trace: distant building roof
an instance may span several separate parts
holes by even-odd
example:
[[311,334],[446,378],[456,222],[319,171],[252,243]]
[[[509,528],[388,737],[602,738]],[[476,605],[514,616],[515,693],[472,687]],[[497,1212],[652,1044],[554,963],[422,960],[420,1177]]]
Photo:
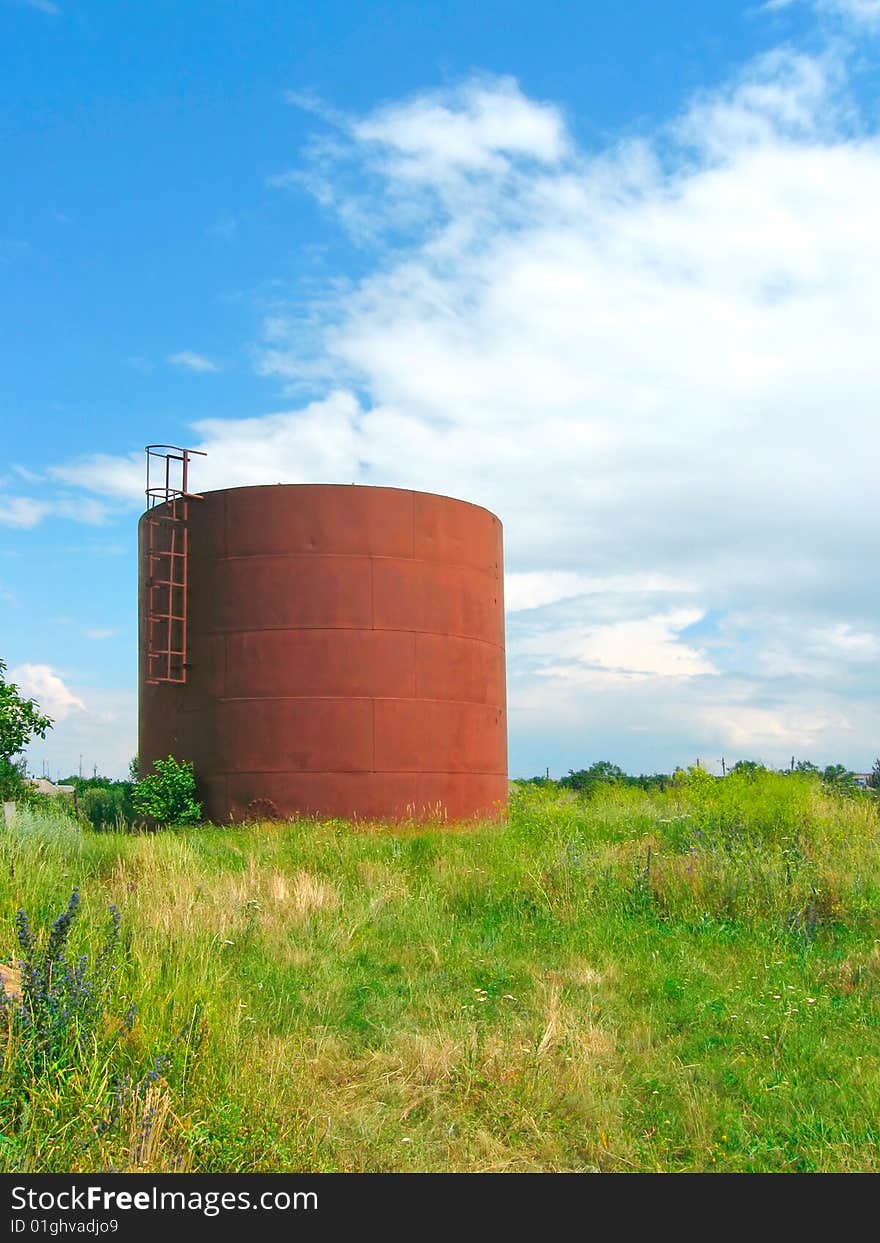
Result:
[[68,785],[58,785],[45,778],[30,778],[26,780],[26,784],[39,793],[54,795],[66,795],[74,793],[74,786]]

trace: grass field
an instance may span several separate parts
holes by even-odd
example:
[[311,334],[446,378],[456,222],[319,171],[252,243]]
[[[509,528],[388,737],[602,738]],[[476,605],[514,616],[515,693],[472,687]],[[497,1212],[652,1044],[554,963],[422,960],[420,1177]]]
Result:
[[[133,834],[84,832],[63,817],[24,812],[0,836],[0,964],[21,960],[29,934],[17,911],[30,920],[30,1007],[14,1002],[1,1017],[0,1168],[9,1171],[184,1170],[779,1171],[880,1169],[880,823],[873,799],[830,797],[813,779],[770,775],[716,781],[699,771],[663,794],[609,787],[590,797],[526,788],[515,795],[509,825],[457,830],[299,822]],[[53,924],[76,887],[83,901],[71,924]],[[109,905],[120,910],[118,938]]]

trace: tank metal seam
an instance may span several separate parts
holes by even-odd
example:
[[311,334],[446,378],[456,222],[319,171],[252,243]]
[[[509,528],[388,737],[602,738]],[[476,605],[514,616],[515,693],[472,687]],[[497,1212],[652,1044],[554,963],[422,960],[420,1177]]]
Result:
[[406,769],[352,769],[348,768],[326,769],[301,769],[217,770],[216,775],[227,777],[274,775],[299,777],[315,775],[328,775],[349,774],[363,776],[377,775],[421,776],[478,777],[507,777],[507,772],[503,770],[428,770],[420,768]]
[[325,559],[375,560],[387,562],[399,562],[407,564],[433,565],[455,569],[467,569],[497,579],[497,571],[493,568],[488,568],[469,562],[450,561],[444,558],[411,557],[404,554],[389,554],[362,552],[346,552],[316,551],[312,550],[299,553],[263,552],[236,554],[225,554],[216,558],[217,561],[288,560],[303,560],[312,563],[316,560]]
[[276,633],[297,633],[305,631],[372,633],[407,635],[411,634],[450,638],[487,645],[505,651],[504,645],[476,636],[449,632],[409,628],[339,625],[313,624],[260,626],[255,625],[199,631],[199,637],[227,636],[237,634]]
[[503,706],[500,702],[482,700],[456,699],[421,696],[376,696],[339,693],[335,694],[269,695],[219,696],[213,699],[213,703],[231,703],[303,701],[356,702],[364,703],[369,702],[375,707],[375,703],[438,703],[485,707],[496,710]]

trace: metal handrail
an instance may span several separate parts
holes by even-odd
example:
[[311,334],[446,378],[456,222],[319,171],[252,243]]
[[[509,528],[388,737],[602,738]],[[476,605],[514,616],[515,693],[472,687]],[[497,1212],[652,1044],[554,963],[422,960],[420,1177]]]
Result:
[[[201,495],[189,492],[187,487],[189,459],[194,455],[207,456],[206,452],[165,444],[152,444],[145,447],[147,467],[146,494],[148,510],[156,505],[183,498],[202,499]],[[151,480],[151,466],[155,460],[165,460],[165,475],[164,484],[152,485]],[[173,486],[171,480],[171,462],[181,462],[181,488]]]

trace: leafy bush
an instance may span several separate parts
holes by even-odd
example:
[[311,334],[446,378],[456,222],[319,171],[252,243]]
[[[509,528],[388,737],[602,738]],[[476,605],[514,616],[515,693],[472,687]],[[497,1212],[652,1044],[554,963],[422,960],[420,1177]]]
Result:
[[833,792],[842,793],[855,793],[858,788],[856,784],[855,774],[841,764],[828,765],[822,772],[822,783]]
[[0,754],[0,800],[12,800],[20,798],[25,790],[24,781],[24,766],[23,761],[15,762]]
[[135,818],[133,800],[134,785],[128,782],[108,782],[102,785],[93,784],[77,789],[77,798],[80,815],[97,831],[127,827]]
[[814,796],[817,789],[815,779],[807,774],[778,775],[753,764],[732,770],[726,778],[719,779],[696,766],[677,778],[676,787],[682,800],[683,818],[670,822],[665,837],[680,850],[709,846],[723,850],[738,849],[748,844],[761,850],[796,847],[812,822]]
[[128,780],[117,780],[104,776],[83,777],[76,774],[71,774],[61,780],[59,784],[73,786],[75,793],[74,803],[80,822],[98,831],[129,829],[136,818],[132,798],[133,789],[136,778]]
[[196,798],[196,785],[192,761],[179,762],[170,756],[164,760],[158,759],[154,761],[154,773],[146,777],[135,786],[132,792],[132,803],[135,814],[150,820],[157,824],[167,826],[198,823],[201,819],[202,805]]
[[5,680],[6,663],[0,658],[0,758],[11,762],[15,756],[20,754],[34,737],[45,738],[46,733],[53,725],[52,719],[40,712],[39,705],[32,699],[25,699],[19,693],[17,685]]

